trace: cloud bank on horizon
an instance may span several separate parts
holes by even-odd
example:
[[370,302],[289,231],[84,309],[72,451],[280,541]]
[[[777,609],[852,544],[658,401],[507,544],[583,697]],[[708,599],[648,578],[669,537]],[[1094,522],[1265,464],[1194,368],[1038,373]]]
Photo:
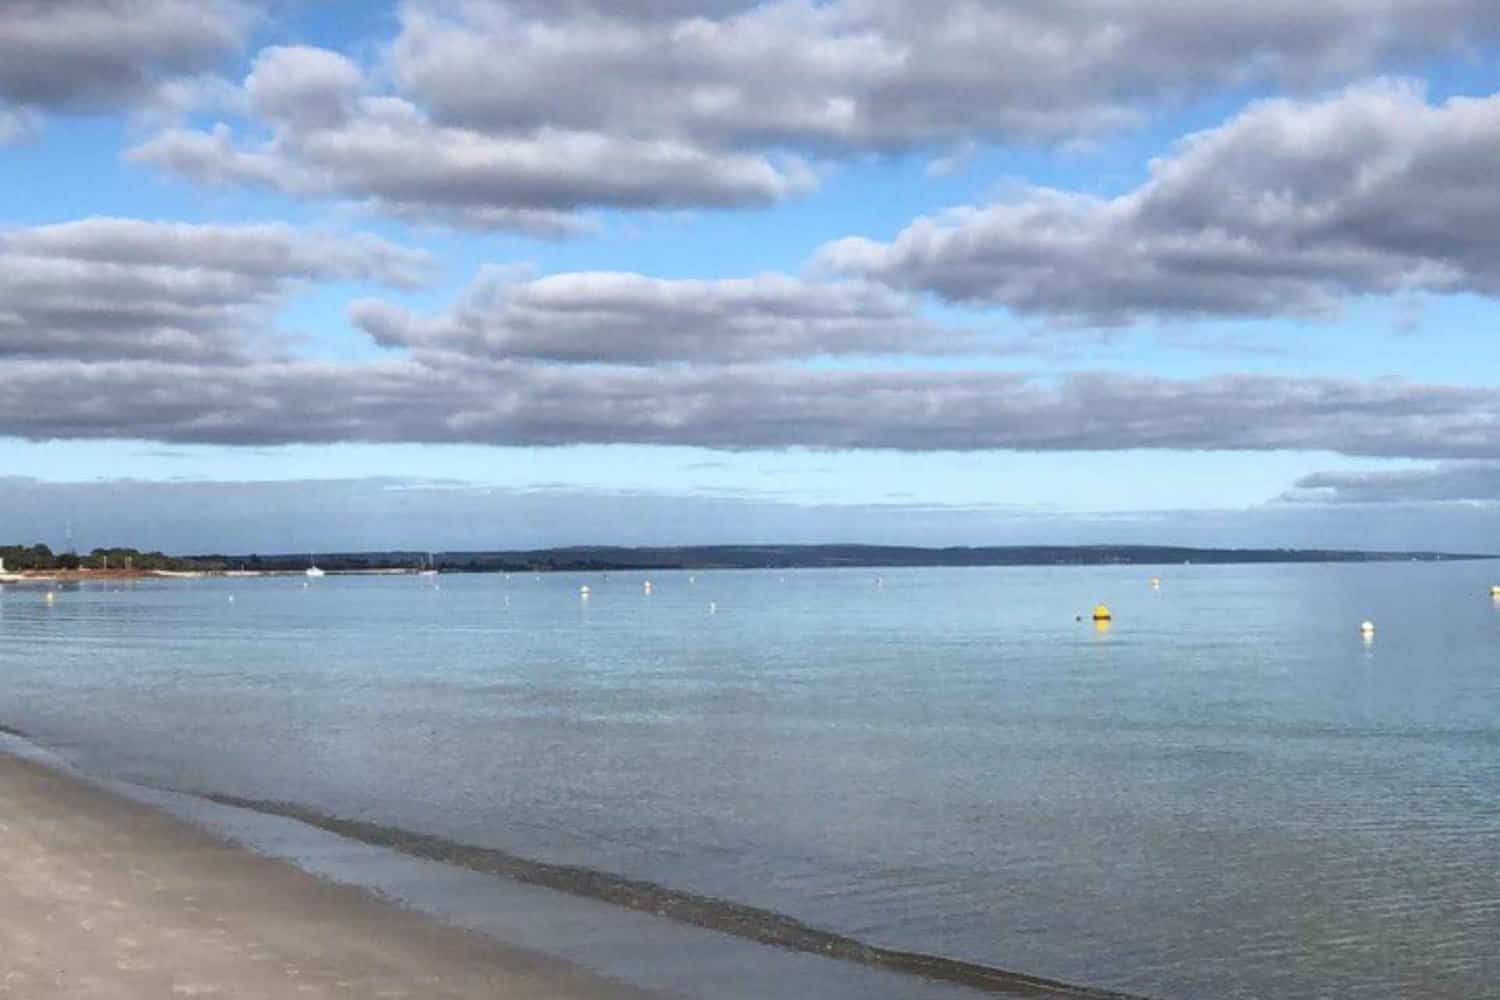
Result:
[[[0,437],[14,441],[147,441],[220,447],[362,444],[669,447],[838,451],[857,480],[864,451],[1091,454],[1143,450],[1179,457],[1221,451],[1440,463],[1426,468],[1309,469],[1274,502],[1288,507],[1500,503],[1500,367],[1488,349],[1500,286],[1500,94],[1500,9],[1482,0],[1334,0],[1311,9],[1271,3],[1232,9],[1204,0],[919,3],[915,0],[566,0],[400,0],[354,21],[308,6],[247,0],[15,0],[0,23],[0,160],[12,160],[11,195],[0,197]],[[48,197],[24,198],[44,171],[57,177]],[[79,469],[10,469],[76,479]]]

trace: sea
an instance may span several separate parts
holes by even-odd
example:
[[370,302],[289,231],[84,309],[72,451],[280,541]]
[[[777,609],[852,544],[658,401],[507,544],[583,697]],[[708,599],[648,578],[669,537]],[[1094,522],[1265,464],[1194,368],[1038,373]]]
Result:
[[[0,588],[0,724],[39,753],[316,869],[667,995],[961,997],[982,991],[766,945],[587,898],[462,868],[467,849],[725,903],[875,946],[1152,998],[1500,997],[1500,603],[1490,597],[1500,561],[729,571],[170,580]],[[1107,626],[1090,620],[1099,602],[1113,613]]]

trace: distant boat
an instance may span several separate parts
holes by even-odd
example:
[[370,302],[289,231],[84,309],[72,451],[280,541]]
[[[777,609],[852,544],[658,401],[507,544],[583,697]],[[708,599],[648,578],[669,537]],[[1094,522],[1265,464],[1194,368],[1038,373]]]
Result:
[[309,566],[305,573],[308,578],[320,578],[326,575],[325,571],[317,567],[311,556],[309,558]]
[[427,564],[425,568],[419,570],[418,575],[424,577],[434,577],[439,574],[434,565],[432,554],[428,552],[427,559]]

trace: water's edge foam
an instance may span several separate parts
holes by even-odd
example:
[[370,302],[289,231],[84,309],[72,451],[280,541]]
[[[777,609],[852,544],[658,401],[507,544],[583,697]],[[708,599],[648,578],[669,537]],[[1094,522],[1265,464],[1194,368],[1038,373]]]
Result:
[[1139,995],[1079,985],[935,955],[885,948],[812,926],[779,912],[675,889],[586,867],[537,861],[492,848],[479,847],[405,829],[330,815],[296,804],[210,794],[202,796],[214,803],[292,819],[355,841],[394,850],[404,854],[655,915],[778,948],[797,951],[1012,996],[1080,998],[1084,1000],[1146,1000]]

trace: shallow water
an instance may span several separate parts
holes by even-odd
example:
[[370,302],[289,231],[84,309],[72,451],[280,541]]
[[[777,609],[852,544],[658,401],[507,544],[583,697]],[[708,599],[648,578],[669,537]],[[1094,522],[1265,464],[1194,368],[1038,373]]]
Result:
[[[1500,612],[1487,595],[1500,563],[1324,566],[1051,568],[684,573],[644,574],[406,578],[245,579],[78,587],[48,602],[31,586],[0,592],[0,717],[94,773],[178,790],[282,802],[546,861],[578,864],[765,908],[876,943],[1160,997],[1500,996],[1500,746]],[[1107,633],[1073,619],[1103,599],[1116,613]],[[1373,643],[1357,635],[1363,618],[1377,622]]]

